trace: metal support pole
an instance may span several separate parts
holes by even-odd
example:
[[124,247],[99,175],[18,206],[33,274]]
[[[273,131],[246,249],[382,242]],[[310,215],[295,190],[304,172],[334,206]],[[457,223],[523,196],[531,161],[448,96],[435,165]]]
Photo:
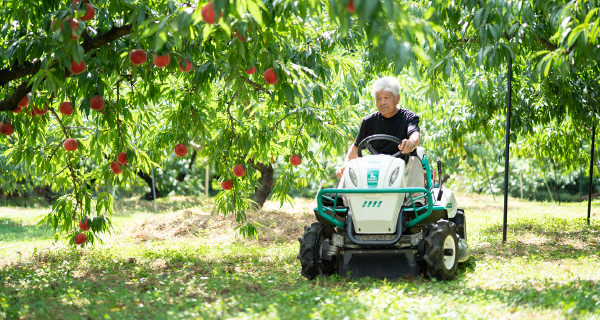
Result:
[[593,188],[593,168],[594,164],[595,144],[595,135],[596,125],[594,124],[592,132],[592,138],[590,163],[589,180],[588,208],[587,217],[586,221],[588,225],[590,225],[591,209],[591,204]]
[[508,72],[507,101],[506,124],[506,135],[505,158],[505,163],[504,186],[504,204],[503,227],[503,242],[506,242],[507,234],[507,222],[508,214],[507,210],[508,200],[508,189],[509,185],[508,181],[509,177],[509,157],[510,135],[510,128],[511,106],[512,79],[512,57],[509,57],[508,66]]

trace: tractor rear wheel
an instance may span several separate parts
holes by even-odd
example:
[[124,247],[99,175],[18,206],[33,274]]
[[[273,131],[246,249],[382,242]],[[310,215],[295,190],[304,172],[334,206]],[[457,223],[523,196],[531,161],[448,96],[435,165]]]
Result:
[[336,272],[335,264],[335,260],[327,261],[321,259],[321,255],[322,243],[324,239],[330,238],[334,231],[332,227],[317,222],[305,227],[304,235],[300,239],[299,237],[300,249],[297,258],[300,260],[302,268],[301,274],[309,279],[313,279],[318,275],[322,275],[329,276]]
[[434,277],[439,280],[451,280],[456,277],[458,260],[458,242],[456,225],[453,222],[442,219],[427,226],[425,233],[425,252],[423,258],[426,264],[426,272],[428,277]]

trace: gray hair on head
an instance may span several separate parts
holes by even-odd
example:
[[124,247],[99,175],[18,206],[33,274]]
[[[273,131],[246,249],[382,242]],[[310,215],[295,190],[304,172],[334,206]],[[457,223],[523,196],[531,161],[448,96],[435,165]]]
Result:
[[390,76],[386,76],[378,79],[373,83],[372,89],[372,93],[375,97],[376,92],[385,91],[392,93],[395,97],[399,95],[400,87],[399,81],[394,77]]

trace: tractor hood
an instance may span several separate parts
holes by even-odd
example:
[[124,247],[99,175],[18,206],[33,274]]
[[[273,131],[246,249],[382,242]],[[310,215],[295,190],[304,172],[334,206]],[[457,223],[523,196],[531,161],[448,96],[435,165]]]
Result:
[[372,155],[354,159],[348,162],[343,178],[344,189],[357,189],[366,190],[366,193],[347,194],[347,199],[353,219],[355,234],[388,234],[396,232],[398,216],[405,197],[405,193],[377,193],[377,190],[386,189],[396,189],[404,187],[404,179],[405,161],[388,155]]
[[359,157],[348,162],[343,178],[345,188],[350,189],[370,189],[393,188],[400,188],[404,187],[404,179],[405,161],[388,155],[370,155],[363,157]]

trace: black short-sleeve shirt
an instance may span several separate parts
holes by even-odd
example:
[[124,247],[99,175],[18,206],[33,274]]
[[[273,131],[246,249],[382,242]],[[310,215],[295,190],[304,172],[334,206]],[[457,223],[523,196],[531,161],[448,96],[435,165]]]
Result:
[[[366,137],[376,134],[386,134],[398,137],[401,140],[406,139],[414,132],[420,132],[419,123],[419,118],[414,112],[404,109],[400,109],[392,118],[386,118],[379,112],[375,112],[365,117],[362,122],[357,136],[355,140],[354,145],[358,147],[359,143]],[[398,145],[393,142],[385,140],[381,140],[377,141],[373,141],[371,144],[379,153],[386,154],[393,154],[399,151]]]

